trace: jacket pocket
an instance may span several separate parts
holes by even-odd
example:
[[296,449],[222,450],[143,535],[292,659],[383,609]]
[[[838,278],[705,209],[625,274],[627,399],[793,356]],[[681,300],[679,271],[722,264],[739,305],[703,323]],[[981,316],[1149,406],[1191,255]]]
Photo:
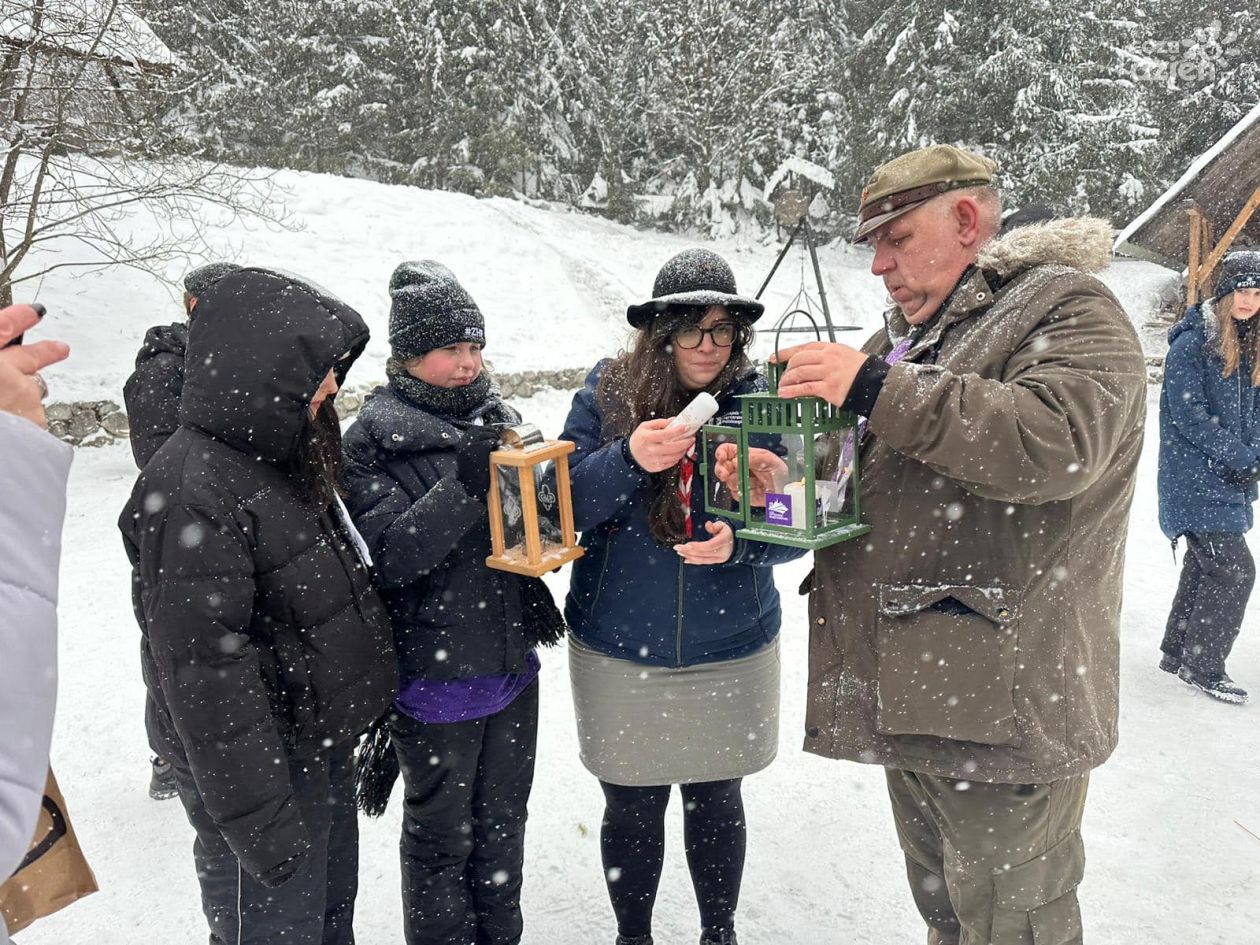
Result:
[[928,735],[983,744],[1013,746],[1019,742],[1013,698],[1017,653],[1018,591],[1003,588],[968,585],[883,584],[879,586],[879,608],[877,617],[878,695],[876,730],[888,735]]
[[992,945],[1025,945],[1030,941],[1037,945],[1078,945],[1082,940],[1082,926],[1076,890],[1083,877],[1085,859],[1083,844],[1079,831],[1074,831],[1042,856],[994,874]]

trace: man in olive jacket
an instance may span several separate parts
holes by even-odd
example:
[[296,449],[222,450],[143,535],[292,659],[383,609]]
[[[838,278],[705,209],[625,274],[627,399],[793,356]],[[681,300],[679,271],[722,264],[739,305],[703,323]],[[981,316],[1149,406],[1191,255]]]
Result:
[[783,396],[817,395],[867,418],[861,436],[862,510],[871,534],[818,552],[810,596],[811,648],[805,750],[829,757],[883,765],[911,887],[933,945],[1078,944],[1082,936],[1076,893],[1085,866],[1080,824],[1090,770],[1110,756],[1117,738],[1119,621],[1127,521],[1142,440],[1145,408],[1144,362],[1135,332],[1115,297],[1089,272],[1106,266],[1112,233],[1103,220],[1064,220],[1023,227],[996,239],[1001,210],[991,160],[939,145],[906,154],[877,169],[863,196],[856,239],[874,245],[873,273],[882,277],[896,306],[862,350],[815,342],[780,353],[789,363],[778,392]]

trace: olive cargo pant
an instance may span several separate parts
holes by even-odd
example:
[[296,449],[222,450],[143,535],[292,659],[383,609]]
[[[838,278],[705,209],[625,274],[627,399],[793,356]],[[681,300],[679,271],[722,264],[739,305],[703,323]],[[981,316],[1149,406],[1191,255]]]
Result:
[[1082,931],[1076,888],[1083,877],[1084,855],[1080,827],[1088,783],[1088,774],[1046,784],[1020,785],[970,782],[890,768],[886,772],[897,832],[906,860],[908,878],[918,909],[929,926],[928,945],[1081,945]]

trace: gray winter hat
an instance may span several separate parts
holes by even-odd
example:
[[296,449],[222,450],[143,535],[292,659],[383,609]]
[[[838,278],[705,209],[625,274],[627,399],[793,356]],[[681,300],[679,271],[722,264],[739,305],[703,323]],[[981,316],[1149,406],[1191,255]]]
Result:
[[405,362],[440,347],[465,342],[485,345],[484,317],[475,302],[447,267],[433,260],[405,261],[396,268],[390,279],[389,290],[392,301],[389,322],[389,340],[394,358]]
[[1242,288],[1260,288],[1260,251],[1249,250],[1232,252],[1225,256],[1220,268],[1217,284],[1216,296],[1220,298]]
[[185,291],[195,298],[199,298],[224,276],[239,271],[242,267],[233,263],[220,261],[201,266],[187,273],[183,281]]
[[725,306],[734,315],[751,323],[757,320],[764,311],[764,304],[738,294],[734,274],[728,263],[717,254],[708,249],[686,249],[666,262],[656,276],[653,288],[653,298],[644,303],[627,307],[627,317],[630,324],[637,329],[648,329],[656,316],[675,306]]

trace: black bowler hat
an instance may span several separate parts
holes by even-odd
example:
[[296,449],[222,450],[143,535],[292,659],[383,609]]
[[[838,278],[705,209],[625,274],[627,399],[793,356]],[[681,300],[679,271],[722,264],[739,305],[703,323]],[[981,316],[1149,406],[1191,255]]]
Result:
[[707,249],[689,249],[678,254],[665,263],[656,276],[653,288],[653,298],[644,303],[627,307],[628,322],[637,329],[648,329],[655,317],[677,306],[706,307],[716,305],[724,306],[734,315],[750,323],[756,321],[764,312],[764,305],[758,301],[739,295],[732,269],[719,255]]

